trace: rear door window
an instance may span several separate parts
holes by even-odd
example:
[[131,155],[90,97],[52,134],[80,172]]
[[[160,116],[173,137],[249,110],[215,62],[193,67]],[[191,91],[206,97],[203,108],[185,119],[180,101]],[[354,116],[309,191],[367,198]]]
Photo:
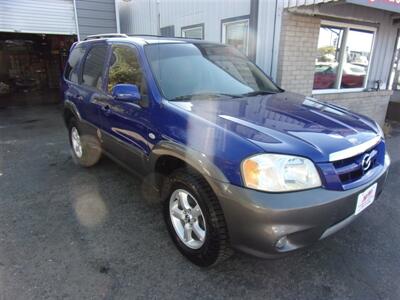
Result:
[[85,52],[85,50],[83,47],[77,46],[72,51],[68,59],[65,69],[65,78],[70,81],[76,83],[78,83],[79,75],[79,64]]
[[83,66],[82,83],[88,86],[94,87],[98,89],[102,89],[103,79],[103,73],[107,52],[107,45],[97,45],[92,47],[89,51],[87,55]]

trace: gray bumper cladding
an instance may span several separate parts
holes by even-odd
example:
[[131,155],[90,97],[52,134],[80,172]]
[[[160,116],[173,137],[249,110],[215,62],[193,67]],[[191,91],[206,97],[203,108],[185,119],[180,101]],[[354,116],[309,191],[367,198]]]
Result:
[[259,257],[274,257],[312,244],[336,232],[349,224],[356,218],[354,214],[356,206],[358,195],[377,182],[376,199],[381,192],[386,180],[387,168],[371,182],[361,187],[345,191],[334,191],[321,188],[297,192],[285,193],[267,193],[244,188],[215,181],[212,184],[214,190],[217,194],[224,212],[228,228],[231,244],[237,249]]

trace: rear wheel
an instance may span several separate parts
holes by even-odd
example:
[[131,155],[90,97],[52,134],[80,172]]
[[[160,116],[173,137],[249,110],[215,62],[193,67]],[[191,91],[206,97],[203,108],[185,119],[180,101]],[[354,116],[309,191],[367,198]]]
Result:
[[100,143],[96,137],[91,135],[83,134],[78,121],[73,117],[69,122],[69,137],[72,153],[75,161],[81,165],[87,167],[93,166],[100,160],[101,154],[101,148]]
[[223,213],[217,198],[206,181],[200,175],[185,169],[181,169],[174,172],[169,178],[165,184],[164,189],[166,195],[164,203],[164,217],[170,234],[179,251],[191,261],[197,265],[204,267],[212,266],[228,258],[232,253],[228,239],[228,234]]

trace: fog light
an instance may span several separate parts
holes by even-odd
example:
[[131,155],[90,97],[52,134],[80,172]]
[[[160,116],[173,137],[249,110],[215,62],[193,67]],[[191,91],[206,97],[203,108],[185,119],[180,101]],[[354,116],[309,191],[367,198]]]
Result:
[[286,244],[287,246],[288,240],[286,236],[281,237],[277,242],[276,241],[275,247],[280,250],[284,248],[285,248]]
[[385,153],[385,160],[384,162],[385,166],[389,166],[391,164],[391,160],[389,155],[387,151]]

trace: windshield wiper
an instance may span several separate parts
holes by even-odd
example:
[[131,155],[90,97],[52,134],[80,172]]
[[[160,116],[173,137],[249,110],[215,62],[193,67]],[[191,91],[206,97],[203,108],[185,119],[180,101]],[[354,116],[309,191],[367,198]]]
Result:
[[198,94],[193,94],[178,96],[172,99],[169,100],[172,101],[184,101],[200,99],[212,99],[225,97],[232,98],[240,98],[241,96],[242,95],[237,95],[225,93],[196,93]]
[[278,92],[270,91],[265,91],[262,90],[258,91],[253,91],[248,93],[242,94],[240,95],[243,97],[248,97],[262,95],[276,94]]

